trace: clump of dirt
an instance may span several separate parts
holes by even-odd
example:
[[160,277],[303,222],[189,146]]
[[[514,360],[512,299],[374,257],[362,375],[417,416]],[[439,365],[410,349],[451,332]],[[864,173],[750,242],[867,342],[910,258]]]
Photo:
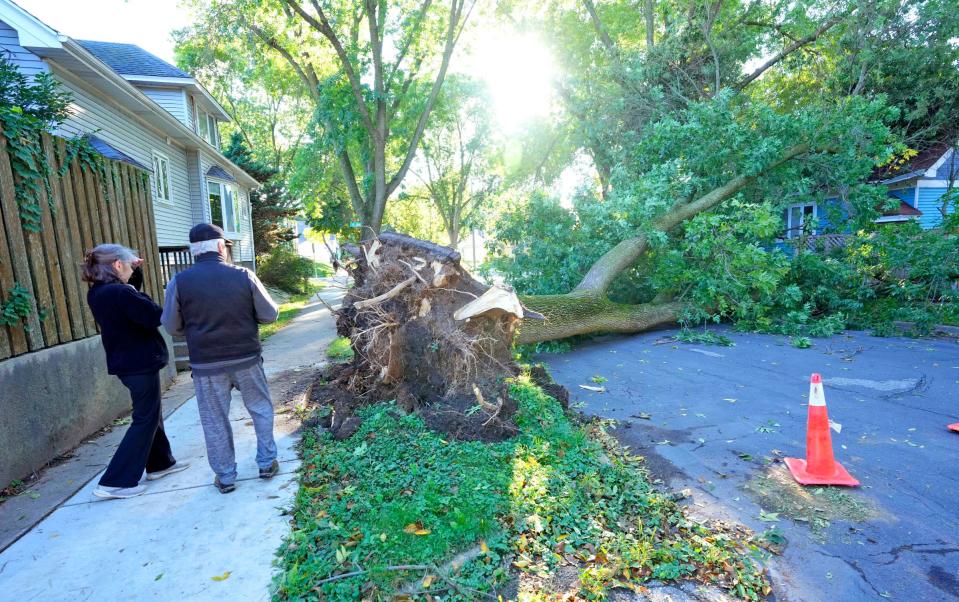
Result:
[[558,401],[562,406],[564,410],[569,410],[569,392],[561,385],[554,382],[546,367],[542,364],[536,364],[530,367],[530,378],[534,384],[538,385],[545,393]]
[[854,491],[837,487],[803,487],[795,482],[785,467],[781,464],[769,467],[765,472],[747,482],[744,487],[767,512],[775,512],[781,516],[809,526],[814,535],[821,539],[825,537],[825,532],[833,520],[842,520],[854,522],[863,522],[879,515],[878,510]]
[[[354,354],[350,363],[330,374],[326,380],[353,395],[349,402],[336,393],[330,424],[335,434],[357,406],[393,398],[406,411],[419,413],[431,428],[465,440],[500,441],[516,433],[512,418],[517,405],[509,396],[506,379],[519,374],[512,355],[513,334],[522,314],[518,300],[510,306],[510,291],[494,290],[503,302],[487,304],[489,287],[474,279],[459,263],[459,254],[451,249],[397,234],[381,234],[378,238],[347,249],[355,258],[345,266],[355,281],[337,315],[338,333],[350,339]],[[483,306],[475,312],[467,309]]]

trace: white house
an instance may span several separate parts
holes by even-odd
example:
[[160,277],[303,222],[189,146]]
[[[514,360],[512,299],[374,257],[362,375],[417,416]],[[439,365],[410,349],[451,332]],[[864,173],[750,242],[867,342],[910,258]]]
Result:
[[220,153],[219,122],[230,121],[227,113],[193,77],[133,44],[76,40],[60,34],[9,0],[0,0],[0,52],[28,76],[47,71],[72,97],[71,116],[56,133],[67,137],[88,134],[95,149],[111,158],[126,161],[151,172],[151,178],[158,245],[165,263],[180,263],[187,257],[188,233],[193,224],[210,221],[223,227],[232,243],[233,261],[253,268],[254,252],[250,213],[249,192],[259,183]]

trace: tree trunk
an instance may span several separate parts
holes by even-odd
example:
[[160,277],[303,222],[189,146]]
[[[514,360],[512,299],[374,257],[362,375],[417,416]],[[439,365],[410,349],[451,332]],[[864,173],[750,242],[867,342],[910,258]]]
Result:
[[529,343],[559,339],[577,335],[601,332],[628,333],[639,332],[675,323],[686,304],[679,302],[640,304],[623,304],[610,301],[605,294],[585,291],[561,295],[549,295],[520,297],[526,307],[547,317],[545,321],[524,320],[519,329],[517,343]]
[[655,29],[654,14],[654,4],[653,0],[645,0],[644,6],[644,10],[646,25],[646,37],[647,49],[652,49],[654,45],[654,33]]

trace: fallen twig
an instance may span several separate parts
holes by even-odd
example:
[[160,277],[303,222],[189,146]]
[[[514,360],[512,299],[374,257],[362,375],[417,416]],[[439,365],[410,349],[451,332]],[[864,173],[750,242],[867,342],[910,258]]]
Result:
[[317,299],[328,309],[331,314],[335,315],[338,311],[336,310],[318,294],[317,295]]
[[[369,573],[368,568],[341,574],[318,581],[315,585],[319,585]],[[428,565],[397,565],[395,566],[390,566],[377,570],[394,571],[402,571],[425,570],[431,569],[432,567]]]

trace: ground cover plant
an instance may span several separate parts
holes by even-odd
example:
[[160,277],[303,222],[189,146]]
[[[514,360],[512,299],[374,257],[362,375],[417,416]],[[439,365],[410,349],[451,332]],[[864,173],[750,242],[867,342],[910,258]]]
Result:
[[[688,519],[670,495],[652,488],[638,458],[628,454],[605,435],[603,423],[578,423],[570,419],[560,404],[523,375],[507,383],[519,406],[514,417],[519,432],[510,440],[492,443],[454,440],[427,428],[422,419],[387,401],[358,410],[363,424],[351,438],[336,442],[327,432],[313,428],[303,433],[300,487],[292,513],[293,531],[280,550],[274,600],[373,600],[404,599],[459,600],[531,598],[561,567],[574,567],[578,575],[570,593],[581,599],[602,599],[611,587],[635,587],[649,580],[695,580],[718,585],[745,599],[758,599],[770,590],[759,559],[762,552],[757,540],[718,525],[703,526]],[[517,592],[515,572],[523,576]]]
[[328,358],[335,362],[341,362],[351,359],[354,355],[349,339],[344,337],[340,337],[331,342],[326,351],[326,354]]

